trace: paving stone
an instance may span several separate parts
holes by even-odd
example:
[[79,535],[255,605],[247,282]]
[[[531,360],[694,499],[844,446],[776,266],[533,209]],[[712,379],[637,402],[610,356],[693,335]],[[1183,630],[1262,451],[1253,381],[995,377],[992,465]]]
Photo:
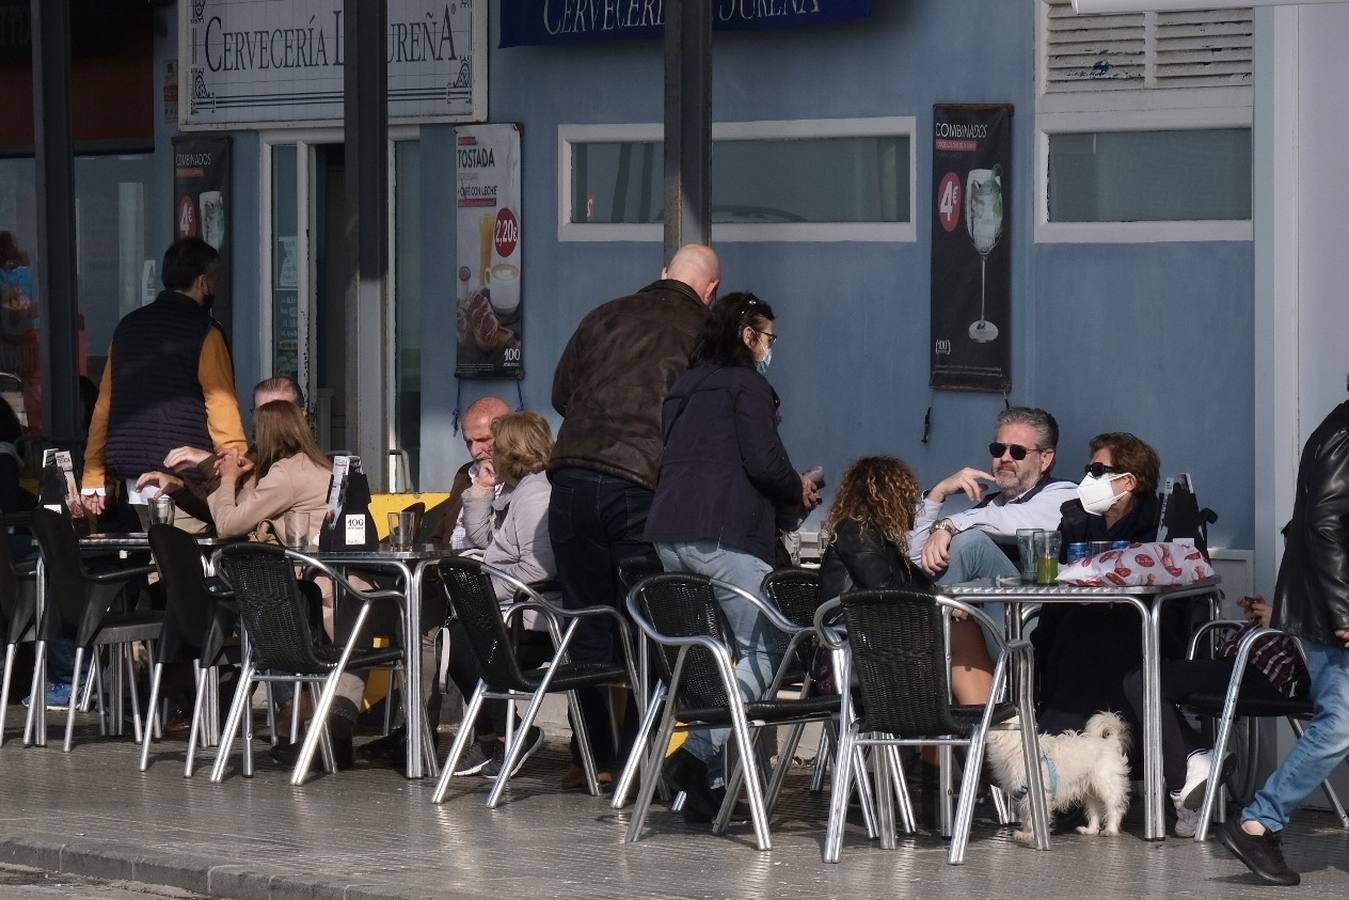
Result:
[[[631,810],[611,810],[606,799],[556,789],[568,761],[565,748],[553,744],[530,759],[495,812],[484,808],[490,781],[475,777],[454,780],[447,803],[431,804],[434,781],[409,782],[391,769],[366,765],[293,788],[259,745],[257,776],[211,785],[205,765],[192,780],[181,777],[182,743],[159,743],[160,761],[144,774],[136,770],[136,749],[129,742],[85,733],[73,754],[8,742],[0,751],[0,861],[167,884],[209,895],[254,900],[370,900],[384,898],[657,898],[920,896],[938,898],[1135,898],[1148,896],[1254,898],[1268,895],[1218,843],[1141,841],[1141,799],[1136,799],[1122,837],[1090,839],[1068,831],[1055,835],[1050,853],[1037,852],[1011,842],[1008,830],[978,819],[964,867],[947,866],[945,842],[933,836],[901,837],[896,851],[883,851],[854,823],[847,831],[840,866],[820,861],[828,798],[807,793],[808,767],[794,769],[772,824],[773,851],[758,853],[748,824],[717,837],[655,803],[640,842],[623,844]],[[1305,875],[1299,898],[1349,897],[1349,835],[1326,813],[1303,812],[1296,818],[1285,843],[1291,864]]]

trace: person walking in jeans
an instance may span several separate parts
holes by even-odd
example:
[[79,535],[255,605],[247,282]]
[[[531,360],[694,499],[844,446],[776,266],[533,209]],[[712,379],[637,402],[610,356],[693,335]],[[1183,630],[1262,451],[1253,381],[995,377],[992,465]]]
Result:
[[[676,381],[663,405],[665,451],[645,535],[654,545],[666,571],[699,573],[761,596],[762,579],[773,567],[777,515],[813,508],[819,501],[813,481],[795,471],[778,434],[778,397],[764,376],[776,338],[772,308],[751,294],[737,292],[718,300],[694,350],[692,368]],[[775,629],[754,606],[728,591],[717,591],[717,599],[737,646],[737,680],[746,699],[760,699],[770,684],[780,658]],[[720,805],[721,751],[730,729],[695,730],[666,762],[666,776],[686,794],[685,818],[709,822]]]
[[1302,801],[1349,755],[1349,404],[1338,405],[1313,432],[1304,448],[1299,465],[1294,510],[1275,589],[1275,626],[1300,639],[1306,656],[1314,718],[1282,763],[1238,817],[1229,818],[1221,833],[1223,843],[1260,879],[1269,884],[1296,885],[1301,877],[1286,864],[1281,847],[1280,833]]
[[[624,595],[618,575],[619,563],[632,556],[650,556],[653,550],[642,537],[659,469],[662,448],[661,405],[671,385],[688,368],[690,355],[720,281],[720,262],[711,247],[695,244],[680,248],[656,281],[634,294],[605,303],[587,314],[569,341],[554,373],[552,406],[563,418],[548,469],[552,486],[548,522],[564,604],[568,609],[602,604],[622,609]],[[612,782],[612,771],[624,749],[613,745],[603,693],[596,687],[577,692],[585,723],[572,722],[573,729],[586,726],[602,784]],[[608,617],[582,617],[568,651],[572,662],[605,664],[615,658],[614,622]],[[561,783],[566,790],[586,784],[573,737],[573,764]],[[624,743],[630,745],[636,729],[634,705],[624,721]]]

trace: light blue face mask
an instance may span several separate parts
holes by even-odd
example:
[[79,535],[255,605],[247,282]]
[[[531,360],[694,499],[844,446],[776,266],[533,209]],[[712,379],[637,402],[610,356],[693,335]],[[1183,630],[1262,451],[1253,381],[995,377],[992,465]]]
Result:
[[762,360],[756,360],[755,365],[756,371],[762,375],[766,375],[772,359],[772,348],[769,346]]

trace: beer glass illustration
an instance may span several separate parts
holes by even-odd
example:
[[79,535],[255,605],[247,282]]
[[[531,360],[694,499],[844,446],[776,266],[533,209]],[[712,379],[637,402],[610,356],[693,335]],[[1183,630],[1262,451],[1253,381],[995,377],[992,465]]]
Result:
[[974,247],[981,257],[981,306],[979,319],[970,325],[968,332],[971,339],[980,343],[991,342],[997,338],[999,331],[996,325],[986,319],[986,270],[987,258],[1000,239],[1003,223],[1003,201],[1000,165],[991,169],[971,169],[967,177],[965,203],[965,223]]

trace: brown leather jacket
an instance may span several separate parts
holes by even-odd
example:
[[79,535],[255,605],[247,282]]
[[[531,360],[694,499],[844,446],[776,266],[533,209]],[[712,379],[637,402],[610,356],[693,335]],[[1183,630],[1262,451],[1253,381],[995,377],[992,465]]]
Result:
[[1339,648],[1345,643],[1334,634],[1335,630],[1349,628],[1349,401],[1336,407],[1309,437],[1303,450],[1297,476],[1295,504],[1275,590],[1275,625],[1292,635]]
[[709,313],[695,292],[683,282],[665,279],[644,287],[638,293],[606,303],[587,314],[569,341],[555,371],[552,395],[553,408],[564,417],[548,469],[575,467],[594,470],[656,489],[663,443],[661,424],[662,403],[673,382],[687,369],[695,341]]

